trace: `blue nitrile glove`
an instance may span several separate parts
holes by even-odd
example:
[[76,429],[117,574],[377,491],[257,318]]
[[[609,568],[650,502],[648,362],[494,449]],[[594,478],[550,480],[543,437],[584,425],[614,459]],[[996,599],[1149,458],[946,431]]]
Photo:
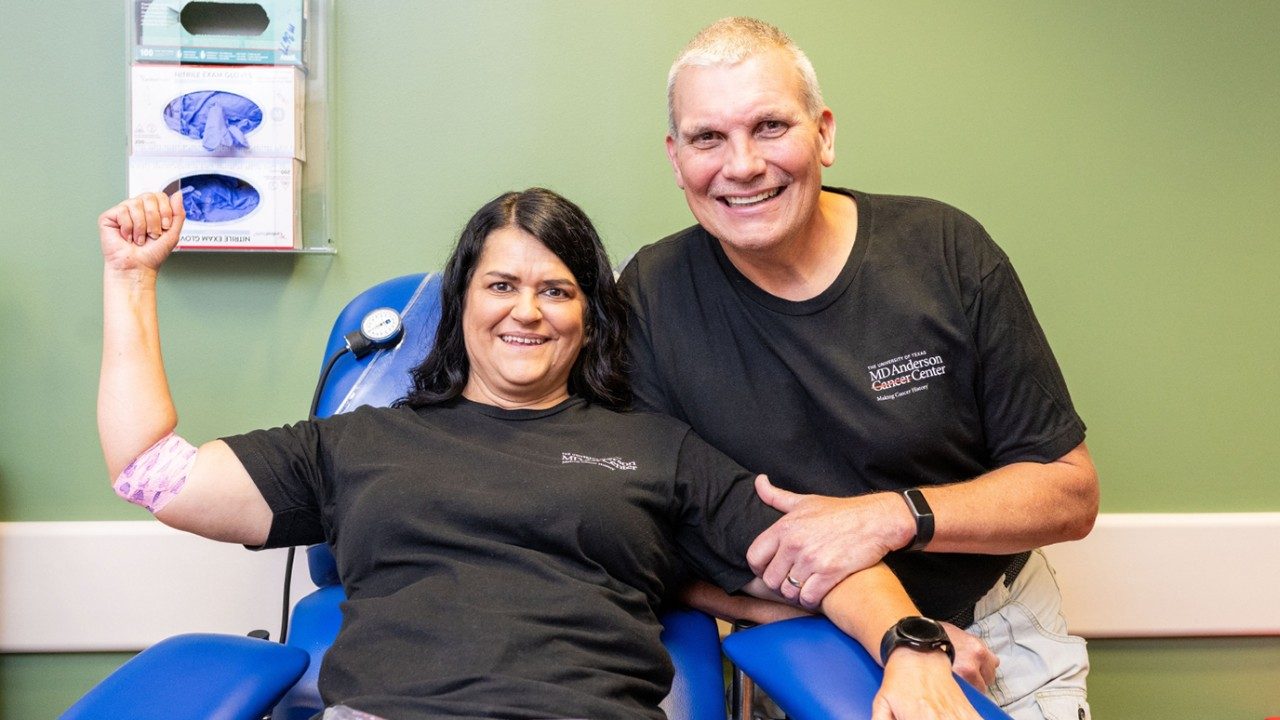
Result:
[[211,174],[203,174],[182,178],[183,202],[187,219],[202,222],[224,222],[241,218],[248,214],[258,206],[260,199],[258,191],[243,180],[225,175]]
[[171,129],[185,136],[201,140],[203,148],[211,152],[226,148],[248,148],[246,135],[261,124],[263,116],[262,109],[248,99],[236,94],[222,91],[198,91],[185,94],[175,99],[165,108],[164,117],[166,125]]

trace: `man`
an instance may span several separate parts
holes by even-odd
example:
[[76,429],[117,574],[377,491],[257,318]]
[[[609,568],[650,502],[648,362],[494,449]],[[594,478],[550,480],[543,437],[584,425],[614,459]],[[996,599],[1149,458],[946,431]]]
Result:
[[[1084,684],[1088,666],[1083,640],[1067,636],[1053,573],[1036,547],[1086,536],[1097,513],[1098,483],[1065,383],[1008,259],[973,218],[938,202],[823,187],[821,172],[835,161],[835,123],[807,57],[779,29],[749,18],[728,18],[705,29],[682,52],[670,71],[668,156],[697,225],[640,251],[621,276],[632,307],[633,380],[640,405],[672,414],[745,466],[767,474],[777,486],[761,484],[760,495],[788,514],[754,543],[749,559],[770,587],[811,607],[844,575],[885,558],[925,614],[967,629],[998,656],[1000,669],[984,668],[989,694],[1015,718],[1089,717]],[[692,601],[721,615],[778,616],[700,588]],[[956,642],[977,642],[951,627]]]

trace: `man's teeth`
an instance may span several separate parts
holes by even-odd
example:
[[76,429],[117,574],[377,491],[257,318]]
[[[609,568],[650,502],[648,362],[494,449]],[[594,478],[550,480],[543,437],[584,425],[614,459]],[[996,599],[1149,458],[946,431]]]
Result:
[[746,197],[732,197],[728,196],[724,197],[725,202],[732,206],[739,206],[752,204],[769,199],[777,195],[780,190],[775,188],[752,196]]
[[545,339],[510,336],[506,335],[505,335],[499,337],[505,342],[524,345],[539,345],[544,343]]

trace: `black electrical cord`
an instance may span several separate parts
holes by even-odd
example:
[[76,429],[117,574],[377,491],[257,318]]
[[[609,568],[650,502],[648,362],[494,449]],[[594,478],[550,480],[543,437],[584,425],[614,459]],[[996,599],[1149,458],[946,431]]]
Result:
[[[291,589],[292,573],[296,555],[296,546],[290,546],[287,552],[285,572],[284,576],[281,627],[279,638],[281,644],[286,644],[291,602]],[[308,417],[312,420],[317,419],[318,404],[330,373],[337,360],[349,351],[349,347],[344,345],[330,356],[326,361],[319,376],[311,403]]]
[[[378,308],[366,314],[361,323],[361,328],[344,335],[344,346],[335,351],[325,362],[317,382],[310,406],[309,419],[316,421],[319,402],[328,378],[337,360],[349,351],[357,360],[374,351],[389,347],[399,342],[404,334],[400,314],[389,308]],[[287,640],[289,617],[292,573],[296,555],[296,547],[290,546],[287,553],[283,593],[280,641],[283,645]],[[376,332],[373,336],[367,335],[365,328],[372,322]]]
[[290,546],[287,551],[283,588],[283,593],[281,627],[279,641],[282,645],[286,643],[289,620],[291,593],[291,581],[292,571],[295,559],[296,550],[296,546]]
[[318,404],[328,377],[331,372],[334,365],[339,358],[351,349],[345,345],[332,354],[327,360],[320,374],[312,399],[309,412],[309,418],[313,420],[317,419]]

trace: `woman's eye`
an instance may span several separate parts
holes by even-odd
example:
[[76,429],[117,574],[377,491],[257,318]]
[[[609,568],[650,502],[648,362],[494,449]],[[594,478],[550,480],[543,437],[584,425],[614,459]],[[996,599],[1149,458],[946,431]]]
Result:
[[554,298],[564,298],[569,297],[567,291],[562,288],[556,287],[550,287],[543,291],[546,296]]
[[491,284],[489,288],[497,292],[510,292],[514,287],[509,283],[504,281],[500,281]]

